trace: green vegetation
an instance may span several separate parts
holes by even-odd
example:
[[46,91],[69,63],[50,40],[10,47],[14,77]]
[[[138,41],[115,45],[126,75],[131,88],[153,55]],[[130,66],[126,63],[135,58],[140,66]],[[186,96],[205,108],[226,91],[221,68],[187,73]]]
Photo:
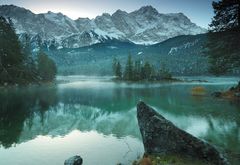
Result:
[[240,34],[240,30],[238,29],[231,29],[233,30],[228,30],[223,32],[211,33],[208,34],[207,49],[207,54],[209,58],[210,65],[209,72],[214,74],[217,75],[225,74],[229,72],[231,73],[233,72],[234,74],[234,69],[240,67],[240,46],[239,42]]
[[219,0],[221,1],[213,2],[212,4],[212,8],[213,6],[215,16],[214,16],[210,25],[211,31],[216,32],[224,31],[229,30],[236,28],[240,29],[240,1],[238,0]]
[[145,164],[154,165],[194,165],[201,165],[210,164],[207,162],[205,162],[201,160],[195,159],[190,158],[179,155],[148,155],[144,154],[143,158],[139,160],[135,160],[132,164],[133,165],[141,165]]
[[240,0],[221,0],[212,4],[214,10],[215,16],[214,16],[210,25],[211,30],[208,34],[208,40],[206,46],[206,53],[209,57],[209,60],[211,65],[209,69],[211,73],[218,75],[224,74],[234,70],[235,69],[240,67],[240,46],[239,42],[240,34]]
[[123,78],[125,80],[130,80],[128,81],[134,80],[133,68],[133,64],[131,55],[129,55],[128,58],[124,73]]
[[118,80],[133,81],[141,81],[145,80],[150,81],[167,80],[171,80],[172,78],[172,76],[170,72],[163,63],[159,66],[162,66],[156,71],[155,67],[148,62],[146,61],[143,65],[143,62],[139,60],[137,60],[133,62],[132,57],[133,56],[129,55],[126,63],[124,72],[122,74],[122,66],[119,61],[115,58],[114,57],[113,64],[113,72],[116,77]]
[[37,59],[37,67],[38,73],[41,78],[42,81],[52,81],[55,77],[55,76],[57,73],[57,69],[55,64],[54,61],[49,58],[48,57],[44,52],[40,52]]
[[114,58],[113,61],[113,74],[119,79],[123,78],[122,77],[122,67],[119,61],[116,60],[118,59]]
[[32,59],[30,40],[27,36],[25,42],[21,44],[18,40],[18,37],[15,32],[12,23],[10,19],[5,19],[4,17],[0,17],[0,85],[16,84],[20,84],[39,83],[45,81],[53,81],[55,77],[57,71],[55,63],[46,55],[40,52],[37,60]]

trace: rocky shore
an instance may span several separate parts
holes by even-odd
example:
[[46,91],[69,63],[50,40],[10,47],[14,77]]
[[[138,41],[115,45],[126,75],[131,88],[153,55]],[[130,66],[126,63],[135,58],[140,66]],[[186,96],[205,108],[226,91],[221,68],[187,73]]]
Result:
[[228,91],[222,92],[219,91],[212,93],[212,97],[213,96],[217,98],[222,98],[229,99],[240,100],[240,80],[238,84],[238,85],[234,87],[231,87]]

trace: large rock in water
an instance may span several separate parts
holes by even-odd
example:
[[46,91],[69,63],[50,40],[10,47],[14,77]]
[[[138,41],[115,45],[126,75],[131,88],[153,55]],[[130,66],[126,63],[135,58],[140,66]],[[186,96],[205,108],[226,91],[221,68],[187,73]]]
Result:
[[83,161],[81,157],[77,155],[75,156],[74,156],[66,160],[65,159],[64,165],[82,165]]
[[204,160],[212,164],[219,165],[225,165],[229,164],[227,161],[214,147],[207,143],[178,128],[171,122],[166,119],[158,113],[155,110],[148,106],[143,102],[139,102],[137,106],[137,114],[138,122],[142,136],[143,141],[145,150],[146,153],[151,154],[177,154],[184,155]]

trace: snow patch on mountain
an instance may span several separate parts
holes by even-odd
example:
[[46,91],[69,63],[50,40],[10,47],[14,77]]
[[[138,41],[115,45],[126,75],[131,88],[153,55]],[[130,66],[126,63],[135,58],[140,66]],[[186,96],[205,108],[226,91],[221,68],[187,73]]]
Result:
[[172,47],[168,53],[168,55],[172,55],[180,50],[187,49],[191,48],[192,47],[198,43],[200,41],[197,39],[193,42],[188,42],[183,44],[183,45],[176,47]]
[[0,8],[0,15],[11,18],[18,34],[28,34],[33,39],[32,42],[35,47],[44,45],[48,48],[54,48],[58,49],[65,48],[74,48],[81,47],[116,39],[119,40],[132,42],[136,44],[147,45],[155,44],[176,36],[183,35],[193,35],[207,32],[206,29],[204,29],[191,22],[191,20],[182,13],[161,14],[156,9],[151,6],[145,6],[135,11],[128,13],[119,9],[111,15],[107,13],[102,14],[94,19],[84,18],[80,18],[76,20],[73,20],[61,13],[54,13],[50,11],[46,13],[38,14],[34,14],[29,10],[12,5],[2,5]]

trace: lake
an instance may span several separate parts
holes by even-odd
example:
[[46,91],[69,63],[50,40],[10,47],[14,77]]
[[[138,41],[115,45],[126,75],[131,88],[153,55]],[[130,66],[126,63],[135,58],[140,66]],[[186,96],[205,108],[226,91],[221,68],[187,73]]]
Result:
[[[136,113],[136,104],[141,99],[154,108],[165,117],[182,129],[212,144],[217,146],[219,150],[226,154],[232,163],[237,165],[240,160],[240,104],[233,101],[214,98],[209,95],[213,92],[226,90],[237,83],[238,79],[233,77],[223,77],[219,78],[205,77],[182,77],[186,79],[201,79],[209,81],[203,83],[199,82],[183,83],[184,82],[168,83],[160,83],[142,84],[130,83],[112,82],[110,77],[60,76],[57,77],[58,81],[57,85],[48,85],[25,87],[16,87],[0,88],[0,165],[56,165],[63,164],[64,160],[75,155],[80,155],[83,159],[84,165],[94,165],[98,164],[111,165],[115,165],[118,163],[129,164],[143,154],[144,150],[137,122]],[[197,86],[205,86],[207,94],[203,96],[191,96],[191,89]]]

